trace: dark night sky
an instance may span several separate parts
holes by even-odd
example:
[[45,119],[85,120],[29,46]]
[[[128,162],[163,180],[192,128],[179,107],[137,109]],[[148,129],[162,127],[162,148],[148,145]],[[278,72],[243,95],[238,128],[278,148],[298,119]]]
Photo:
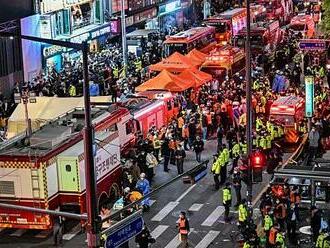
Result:
[[33,14],[33,3],[32,5],[33,0],[0,0],[0,23],[3,22],[28,16],[32,14]]

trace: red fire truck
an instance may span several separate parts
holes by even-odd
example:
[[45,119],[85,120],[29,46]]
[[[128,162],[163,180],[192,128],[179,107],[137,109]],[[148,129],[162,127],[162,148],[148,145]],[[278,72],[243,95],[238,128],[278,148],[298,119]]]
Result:
[[206,58],[205,62],[201,65],[201,70],[206,72],[212,75],[221,81],[226,77],[224,76],[230,76],[245,69],[245,54],[243,50],[239,48],[230,46],[231,45],[225,45],[227,46],[218,47],[211,51],[210,53]]
[[213,16],[209,18],[204,21],[206,25],[210,26],[214,26],[216,29],[216,38],[218,42],[224,45],[231,41],[232,36],[236,35],[239,31],[245,27],[246,27],[246,9],[244,8],[236,8],[234,9],[225,11],[216,16]]
[[303,36],[303,38],[313,38],[315,33],[315,25],[313,17],[310,15],[300,14],[292,18],[291,23],[290,21],[289,29],[295,33],[301,33]]
[[292,0],[257,0],[256,2],[259,4],[263,5],[266,9],[267,14],[267,18],[270,20],[279,20],[281,24],[288,23],[293,15],[294,10],[293,8],[293,4]]
[[[276,46],[282,41],[283,37],[283,32],[279,25],[279,21],[275,20],[271,21],[265,22],[260,22],[251,24],[251,49],[254,54],[259,54],[267,51],[271,52],[275,51]],[[243,49],[245,48],[245,41],[247,33],[246,28],[238,32],[238,34],[234,37],[234,44],[239,47]]]
[[[9,140],[0,147],[0,202],[44,209],[58,209],[80,213],[84,213],[86,204],[85,194],[86,184],[85,180],[83,135],[84,117],[83,109],[75,109],[50,122],[34,132],[29,139],[19,136]],[[121,173],[120,156],[121,148],[128,142],[132,142],[135,137],[135,133],[130,124],[131,116],[127,109],[113,105],[109,107],[92,108],[91,113],[94,127],[95,147],[94,154],[97,185],[97,195],[100,206],[107,201],[115,200],[120,191],[120,179]],[[48,215],[10,209],[0,209],[0,228],[45,229],[51,229],[53,224],[52,218]]]
[[296,143],[299,139],[298,127],[300,122],[304,119],[304,101],[302,98],[294,96],[287,96],[285,97],[281,97],[274,102],[271,106],[270,111],[270,119],[274,120],[274,121],[282,124],[284,128],[284,133],[285,141],[289,143]]

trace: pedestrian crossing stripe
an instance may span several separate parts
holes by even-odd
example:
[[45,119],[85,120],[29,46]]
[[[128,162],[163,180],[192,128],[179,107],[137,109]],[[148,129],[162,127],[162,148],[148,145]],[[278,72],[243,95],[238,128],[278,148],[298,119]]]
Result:
[[163,220],[178,204],[179,206],[179,202],[169,202],[166,206],[157,213],[151,220],[153,221],[157,221],[159,222]]
[[[167,248],[175,248],[179,247],[179,246],[181,242],[179,239],[179,234],[178,234],[164,247]],[[190,228],[190,233],[189,231],[188,237],[194,230],[194,228]]]
[[222,206],[218,206],[207,218],[201,225],[204,226],[212,226],[220,217],[224,212],[225,210],[226,209]]
[[205,248],[209,247],[209,246],[217,237],[220,233],[220,231],[216,231],[210,230],[212,231],[209,231],[205,237],[197,244],[196,248]]

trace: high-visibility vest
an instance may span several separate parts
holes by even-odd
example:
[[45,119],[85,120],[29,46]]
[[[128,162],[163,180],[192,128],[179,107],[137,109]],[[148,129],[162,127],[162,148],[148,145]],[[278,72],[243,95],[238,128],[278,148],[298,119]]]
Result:
[[235,158],[239,156],[240,150],[240,146],[237,142],[233,147],[232,150],[232,154],[233,158]]
[[266,142],[266,138],[263,136],[261,136],[259,140],[259,145],[262,149],[266,149],[267,147]]
[[319,235],[317,239],[316,246],[316,248],[329,248],[330,246],[330,237],[327,235],[323,233],[322,233],[320,234]]
[[230,158],[230,153],[228,149],[226,148],[224,148],[222,152],[223,153],[224,153],[223,157],[224,155],[224,159],[225,163],[228,163]]
[[269,149],[271,148],[272,136],[271,135],[267,135],[266,138],[266,148]]
[[263,128],[264,125],[263,124],[261,119],[257,118],[256,121],[256,131],[258,131],[262,128]]
[[76,87],[74,85],[70,85],[69,91],[69,95],[73,97],[74,96],[76,96]]
[[264,230],[266,231],[270,230],[273,225],[273,221],[269,215],[266,215],[264,218]]
[[113,68],[113,75],[115,79],[119,77],[119,69],[116,67],[117,68]]
[[242,143],[240,144],[242,149],[241,149],[243,154],[247,154],[247,144],[246,143]]
[[229,200],[230,202],[232,198],[231,194],[231,190],[229,188],[225,187],[223,190],[223,204],[226,204]]
[[242,222],[246,221],[248,214],[247,210],[245,205],[241,204],[239,206],[238,213],[239,217],[239,221]]
[[285,248],[285,243],[283,235],[281,233],[277,233],[276,237],[275,244],[279,245],[281,248]]
[[216,174],[218,175],[220,174],[221,166],[219,161],[218,159],[213,163],[211,171]]
[[245,242],[243,246],[243,248],[251,248],[251,245],[247,242]]

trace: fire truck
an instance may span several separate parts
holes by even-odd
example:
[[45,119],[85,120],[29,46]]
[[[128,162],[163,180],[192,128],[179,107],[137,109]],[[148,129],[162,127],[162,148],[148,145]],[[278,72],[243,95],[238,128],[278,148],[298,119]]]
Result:
[[244,50],[239,48],[228,45],[224,46],[219,46],[210,52],[210,53],[206,58],[205,62],[201,65],[201,70],[206,72],[212,75],[220,81],[224,80],[226,76],[230,76],[245,69],[245,55]]
[[294,10],[292,0],[257,0],[256,3],[263,5],[266,9],[267,15],[267,19],[270,20],[279,20],[281,25],[287,23],[289,23],[291,18],[292,18]]
[[236,35],[239,31],[245,27],[246,27],[246,9],[244,8],[236,8],[234,9],[225,11],[216,16],[209,17],[209,18],[204,21],[206,25],[210,26],[214,26],[216,29],[216,36],[215,36],[217,41],[222,44],[225,45],[231,41],[232,36]]
[[310,15],[306,15],[303,13],[292,18],[291,23],[290,21],[289,29],[295,33],[301,33],[303,36],[303,38],[313,38],[315,33],[315,23],[313,17]]
[[[251,24],[251,47],[252,53],[256,54],[260,54],[267,51],[271,52],[275,51],[276,46],[282,41],[283,37],[283,32],[280,27],[279,22],[280,21],[275,20],[268,22],[260,22]],[[239,47],[243,49],[245,48],[245,41],[247,33],[246,28],[243,28],[234,38],[234,44]]]
[[298,126],[304,117],[304,112],[305,104],[303,98],[298,97],[294,96],[284,96],[286,97],[281,97],[274,102],[271,106],[270,111],[270,119],[284,126],[284,138],[287,143],[296,143],[299,139]]
[[252,22],[258,22],[265,21],[267,18],[267,14],[266,9],[263,5],[259,4],[252,3],[251,5],[250,3],[251,14]]
[[[77,108],[51,121],[36,131],[28,138],[24,136],[18,136],[7,141],[0,148],[0,202],[36,208],[67,211],[79,213],[86,213],[86,200],[85,195],[86,191],[84,146],[83,141],[84,113],[83,109]],[[127,109],[112,104],[113,106],[92,108],[91,113],[95,140],[94,153],[95,169],[97,184],[97,194],[99,206],[116,198],[119,194],[121,185],[120,178],[122,170],[120,162],[121,149],[135,138],[135,134],[130,124],[131,116]],[[48,215],[12,209],[0,209],[0,228],[42,229],[46,230],[52,228],[53,222],[52,218]]]

